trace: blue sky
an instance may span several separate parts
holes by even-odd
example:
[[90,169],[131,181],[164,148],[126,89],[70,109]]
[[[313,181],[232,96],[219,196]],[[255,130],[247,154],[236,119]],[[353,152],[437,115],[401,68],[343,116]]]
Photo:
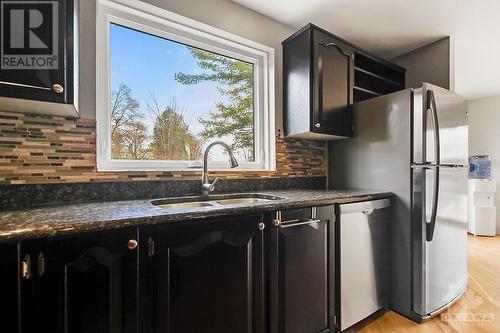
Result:
[[[147,124],[151,134],[154,122],[147,110],[147,104],[151,102],[151,92],[155,95],[161,109],[170,104],[173,99],[180,109],[192,133],[198,134],[203,130],[202,126],[198,121],[198,117],[207,118],[209,111],[216,111],[216,104],[220,102],[227,102],[227,98],[220,93],[217,89],[218,84],[213,82],[202,82],[195,85],[184,85],[176,81],[174,77],[176,73],[197,74],[204,73],[197,64],[197,60],[191,54],[185,45],[117,25],[111,23],[110,30],[110,37],[111,86],[114,90],[122,83],[126,84],[132,91],[133,96],[140,104],[140,108],[144,115],[143,121]],[[211,151],[210,159],[224,161],[228,159],[224,150],[217,146]],[[233,139],[230,135],[217,138],[231,145]],[[245,159],[243,154],[234,152],[239,162]],[[206,140],[205,146],[216,139]]]
[[111,81],[112,89],[116,89],[121,82],[131,88],[134,97],[138,100],[145,115],[144,122],[151,127],[153,122],[149,115],[146,107],[150,99],[150,94],[154,93],[161,108],[165,107],[173,98],[182,110],[184,117],[192,132],[199,133],[202,128],[196,119],[200,116],[206,116],[210,110],[215,111],[215,104],[226,100],[218,91],[216,82],[205,82],[194,85],[183,85],[174,80],[174,75],[179,72],[186,73],[200,73],[204,72],[198,67],[196,60],[190,53],[185,45],[112,24],[110,28],[111,40],[110,50],[111,70]]

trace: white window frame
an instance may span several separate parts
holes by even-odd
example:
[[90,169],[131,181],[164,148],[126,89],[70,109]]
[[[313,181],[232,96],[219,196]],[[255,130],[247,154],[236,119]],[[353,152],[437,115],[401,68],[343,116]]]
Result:
[[254,128],[255,162],[241,162],[239,167],[231,169],[226,162],[209,162],[210,170],[236,171],[271,171],[276,169],[274,71],[274,49],[269,47],[182,16],[140,1],[132,0],[97,0],[97,81],[96,85],[97,167],[98,171],[194,171],[202,165],[199,161],[133,160],[111,159],[111,131],[110,127],[111,115],[110,49],[109,51],[110,24],[114,23],[154,35],[248,62],[254,64]]

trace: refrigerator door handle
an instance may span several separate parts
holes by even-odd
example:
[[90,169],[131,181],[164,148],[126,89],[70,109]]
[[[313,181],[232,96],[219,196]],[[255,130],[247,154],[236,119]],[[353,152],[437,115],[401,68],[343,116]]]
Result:
[[[428,102],[427,112],[431,112],[432,116],[433,129],[434,133],[434,153],[435,165],[440,165],[440,145],[439,130],[439,126],[435,96],[433,90],[427,90],[427,104]],[[424,137],[426,137],[425,134],[424,132]]]
[[[434,182],[434,186],[433,191],[434,189],[431,214],[430,221],[425,218],[426,226],[426,240],[429,242],[433,240],[434,231],[437,217],[438,202],[439,196],[439,174],[440,170],[439,166],[431,169],[435,171]],[[424,174],[429,168],[424,168]]]

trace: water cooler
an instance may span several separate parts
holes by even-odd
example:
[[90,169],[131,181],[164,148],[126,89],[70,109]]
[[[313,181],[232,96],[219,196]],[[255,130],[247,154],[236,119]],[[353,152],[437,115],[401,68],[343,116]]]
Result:
[[494,197],[496,189],[496,182],[491,179],[469,179],[468,190],[468,232],[474,235],[489,236],[495,236],[496,230],[496,209],[494,201]]
[[495,236],[496,230],[496,209],[494,199],[496,188],[496,183],[494,179],[491,179],[491,158],[486,154],[481,156],[471,156],[469,160],[470,166],[470,178],[468,182],[468,232],[474,235],[489,236]]

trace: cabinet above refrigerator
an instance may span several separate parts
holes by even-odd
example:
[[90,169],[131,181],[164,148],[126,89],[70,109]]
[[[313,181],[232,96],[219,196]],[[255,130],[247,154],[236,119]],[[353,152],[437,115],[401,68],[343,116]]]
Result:
[[399,66],[374,56],[354,45],[316,26],[309,24],[283,42],[284,112],[284,135],[300,138],[322,140],[332,140],[352,137],[355,125],[352,118],[352,105],[357,102],[383,95],[403,89],[405,84],[405,69]]

